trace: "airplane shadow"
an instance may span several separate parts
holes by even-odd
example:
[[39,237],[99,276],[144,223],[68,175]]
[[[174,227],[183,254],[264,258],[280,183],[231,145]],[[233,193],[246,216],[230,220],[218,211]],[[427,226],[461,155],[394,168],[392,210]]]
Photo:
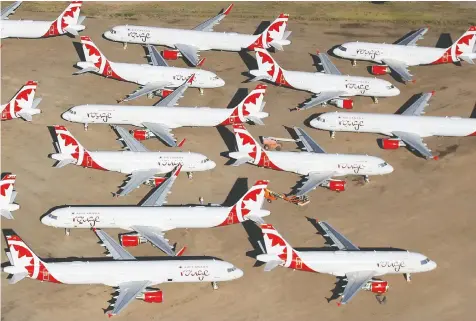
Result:
[[240,177],[239,176],[235,182],[222,205],[227,207],[232,206],[237,203],[242,196],[248,191],[248,178]]
[[238,88],[238,89],[226,108],[229,109],[235,108],[248,94],[248,89],[246,88]]
[[222,156],[228,157],[227,156],[230,151],[234,151],[237,150],[235,137],[232,131],[230,130],[225,126],[217,126],[216,128],[218,132],[222,138],[224,142],[227,147],[228,151],[220,153],[221,157]]
[[435,46],[436,48],[445,49],[452,46],[453,42],[451,35],[452,34],[446,33],[442,33],[439,38]]
[[[248,50],[242,50],[238,52],[238,53],[243,62],[249,70],[254,70],[258,69],[258,67],[256,59],[252,56]],[[248,76],[250,76],[249,72],[243,72],[242,75],[250,77]]]
[[76,41],[72,41],[73,45],[78,55],[79,60],[83,62],[86,61],[83,49],[81,43]]
[[242,224],[243,227],[248,236],[248,240],[250,244],[254,249],[246,252],[245,255],[256,260],[254,264],[253,267],[258,267],[263,265],[263,262],[257,261],[256,258],[259,254],[263,254],[263,252],[259,245],[260,242],[264,247],[264,242],[261,229],[252,221],[244,221]]
[[396,114],[401,114],[407,109],[420,98],[422,94],[420,92],[419,94],[415,94],[400,107],[395,113]]
[[475,104],[472,111],[470,115],[470,118],[476,118],[476,102]]
[[271,23],[271,21],[261,21],[257,28],[253,34],[254,35],[258,35],[262,33]]

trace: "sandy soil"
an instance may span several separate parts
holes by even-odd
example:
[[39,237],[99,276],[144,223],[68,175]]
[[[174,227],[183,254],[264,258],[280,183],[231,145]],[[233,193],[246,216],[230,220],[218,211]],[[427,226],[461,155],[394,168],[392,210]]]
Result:
[[[370,293],[359,293],[348,306],[337,308],[335,302],[327,303],[335,280],[332,276],[297,272],[281,268],[265,274],[246,253],[254,250],[246,230],[241,225],[205,230],[177,230],[167,233],[168,239],[187,245],[189,255],[213,255],[234,263],[245,271],[245,276],[239,280],[222,284],[217,292],[208,284],[170,284],[163,286],[166,301],[160,305],[133,302],[116,320],[314,320],[318,318],[329,320],[469,320],[476,279],[474,272],[476,260],[474,203],[472,199],[476,173],[471,170],[476,154],[476,140],[472,138],[432,138],[425,141],[442,155],[440,161],[426,161],[403,149],[392,151],[380,150],[376,143],[376,135],[338,133],[334,141],[327,134],[307,127],[302,123],[317,113],[334,109],[321,107],[298,113],[287,111],[309,97],[309,93],[269,86],[266,109],[271,114],[263,127],[248,127],[253,135],[288,136],[284,126],[301,126],[329,152],[344,153],[364,153],[382,157],[395,167],[395,173],[381,177],[373,177],[371,183],[364,186],[353,178],[348,178],[348,191],[338,194],[321,188],[310,194],[312,203],[303,209],[281,201],[265,205],[273,214],[268,218],[292,245],[300,247],[322,247],[325,243],[305,217],[312,217],[328,221],[355,243],[364,247],[396,247],[422,252],[438,263],[438,268],[432,272],[414,276],[411,284],[407,284],[402,276],[385,277],[391,284],[387,305],[379,305]],[[106,126],[93,126],[85,133],[81,125],[66,123],[59,115],[71,106],[88,103],[111,103],[136,89],[136,85],[102,78],[91,74],[71,76],[78,58],[72,42],[79,40],[63,37],[38,40],[9,39],[2,42],[2,103],[6,102],[26,80],[33,79],[41,82],[36,96],[44,98],[40,106],[43,111],[32,123],[16,120],[2,123],[2,172],[9,171],[17,174],[18,202],[21,206],[12,222],[2,219],[2,228],[14,228],[40,257],[102,257],[102,249],[92,231],[74,230],[68,238],[61,229],[56,230],[42,225],[38,219],[52,207],[64,204],[136,204],[150,189],[144,186],[125,198],[115,199],[110,196],[125,177],[121,174],[83,169],[73,166],[55,169],[47,154],[54,152],[47,125],[64,124],[90,150],[114,150],[119,148],[115,134]],[[2,277],[2,320],[101,320],[112,290],[105,286],[75,286],[51,284],[28,279],[9,286]],[[219,155],[229,149],[217,129],[182,128],[173,131],[178,138],[188,138],[184,149],[203,153],[219,164],[213,171],[195,174],[192,182],[185,175],[178,177],[168,204],[197,203],[199,195],[214,203],[222,203],[238,177],[247,177],[249,185],[259,179],[270,179],[270,189],[287,193],[299,178],[295,175],[244,165],[238,168],[225,166],[227,159]],[[418,83],[404,86],[385,75],[402,90],[398,97],[382,100],[376,105],[368,98],[355,98],[355,110],[393,113],[415,94],[436,89],[427,115],[469,116],[475,104],[475,68],[466,64],[461,67],[450,65],[411,68]],[[349,40],[392,42],[409,31],[409,26],[369,24],[362,26],[335,23],[297,22],[291,20],[292,45],[273,55],[285,69],[315,71],[309,53],[327,49]],[[244,83],[247,66],[237,53],[205,52],[206,68],[217,72],[226,82],[226,87],[206,91],[204,97],[191,88],[179,105],[226,107],[239,87],[251,89],[256,85]],[[130,45],[124,52],[121,45],[103,39],[101,35],[105,30],[125,21],[87,18],[85,35],[89,35],[111,61],[144,62],[141,46]],[[253,32],[260,19],[247,22],[230,16],[215,30]],[[443,32],[459,37],[467,27],[432,29],[419,44],[433,46]],[[365,62],[353,68],[348,61],[332,58],[343,74],[368,75]],[[53,19],[56,14],[19,11],[14,18]],[[148,244],[130,250],[133,255],[163,255]],[[174,26],[193,27],[201,20],[191,18],[186,21],[175,19]],[[170,150],[155,139],[145,145],[154,150]],[[141,19],[133,24],[160,25],[158,19]],[[145,98],[129,104],[152,104]],[[276,12],[267,12],[263,19],[272,19]],[[183,61],[174,61],[171,65],[184,66]],[[2,263],[8,260],[3,252]],[[113,235],[120,231],[108,230]]]

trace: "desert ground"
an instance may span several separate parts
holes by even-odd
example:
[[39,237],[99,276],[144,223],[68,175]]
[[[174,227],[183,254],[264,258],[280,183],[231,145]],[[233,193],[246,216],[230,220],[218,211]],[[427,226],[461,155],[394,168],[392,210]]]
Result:
[[[320,107],[300,112],[288,111],[310,97],[309,93],[268,85],[265,126],[246,126],[253,135],[289,137],[284,126],[301,126],[327,151],[333,153],[361,153],[382,157],[396,169],[391,175],[372,178],[365,186],[360,177],[347,177],[347,190],[339,194],[320,187],[310,194],[311,203],[302,208],[280,200],[264,206],[272,212],[267,218],[294,247],[324,247],[326,243],[306,217],[327,221],[360,247],[392,247],[420,252],[437,262],[438,268],[432,272],[414,275],[409,285],[401,275],[384,276],[390,283],[387,303],[380,305],[370,292],[361,291],[347,306],[337,307],[336,301],[327,302],[336,281],[332,276],[277,268],[268,274],[255,265],[254,252],[256,234],[252,224],[198,230],[175,230],[167,233],[168,239],[188,247],[187,254],[216,256],[232,263],[244,270],[245,276],[233,282],[221,283],[216,291],[207,283],[161,285],[166,300],[161,304],[149,304],[136,300],[115,318],[119,320],[311,320],[470,320],[476,283],[476,258],[474,201],[476,142],[474,137],[425,139],[429,146],[441,156],[439,161],[427,161],[402,148],[390,151],[380,149],[376,142],[378,135],[339,133],[332,140],[328,133],[309,128],[306,123],[318,113],[337,110],[333,107]],[[28,79],[40,81],[36,97],[42,97],[41,111],[31,123],[18,119],[1,123],[1,172],[16,172],[19,210],[14,212],[15,220],[2,220],[2,229],[14,229],[41,258],[103,257],[103,250],[92,230],[73,230],[69,237],[61,230],[42,225],[39,220],[50,208],[65,204],[137,204],[151,188],[144,186],[120,199],[111,197],[125,177],[121,174],[68,166],[58,169],[47,155],[54,152],[48,125],[63,124],[89,150],[119,150],[120,146],[112,129],[103,125],[91,125],[86,132],[81,125],[63,121],[59,115],[72,106],[90,103],[111,103],[136,89],[138,85],[103,78],[92,74],[73,76],[74,64],[80,60],[73,44],[80,38],[60,37],[37,40],[5,39],[1,48],[1,100],[4,104]],[[432,26],[419,45],[434,46],[442,34],[450,34],[455,41],[474,21],[467,15],[454,20],[448,8],[467,13],[476,9],[474,4],[405,4],[408,11],[425,13],[423,20],[377,19],[393,9],[396,17],[404,16],[401,5],[349,4],[349,8],[366,17],[362,23],[336,14],[328,19],[312,19],[319,12],[337,12],[336,3],[306,3],[307,12],[296,3],[267,3],[261,11],[259,3],[236,3],[232,13],[214,30],[253,33],[260,22],[272,20],[282,11],[291,13],[288,30],[293,30],[291,45],[273,55],[282,67],[292,70],[315,71],[310,53],[327,50],[346,41],[393,42],[421,24]],[[188,139],[182,149],[203,153],[218,164],[214,170],[195,174],[191,181],[183,174],[179,176],[168,199],[169,204],[196,204],[200,195],[209,203],[224,203],[238,178],[248,178],[248,186],[259,179],[270,179],[269,189],[288,193],[299,179],[298,175],[259,168],[246,164],[238,167],[226,166],[228,159],[222,155],[233,143],[226,131],[213,128],[181,128],[174,130],[176,137]],[[113,290],[107,286],[69,285],[46,283],[28,279],[10,286],[2,274],[2,321],[102,320]],[[121,44],[104,40],[102,33],[117,24],[134,24],[191,28],[220,10],[228,3],[185,4],[181,3],[105,4],[93,2],[82,5],[86,28],[81,35],[89,35],[109,60],[123,62],[145,63],[144,50],[138,45],[130,45],[124,51]],[[392,81],[401,91],[401,95],[374,104],[370,98],[355,98],[354,111],[393,113],[416,94],[436,90],[426,115],[469,117],[475,106],[476,67],[449,65],[410,68],[417,83],[404,85],[388,75],[380,78]],[[257,83],[246,83],[247,64],[253,64],[253,53],[244,61],[237,52],[201,52],[207,59],[204,68],[214,71],[227,82],[224,87],[206,91],[202,97],[196,89],[189,89],[179,105],[227,107],[239,88],[252,89]],[[67,3],[28,3],[18,9],[12,19],[55,20]],[[368,63],[360,62],[354,68],[349,61],[330,57],[344,74],[368,75]],[[161,256],[165,254],[148,244],[128,249],[135,256]],[[151,150],[172,150],[157,140],[150,140],[144,143]],[[151,104],[158,99],[142,98],[127,105]],[[285,143],[286,150],[297,150],[293,143]],[[186,66],[182,60],[169,62],[175,66]],[[246,187],[230,195],[236,200]],[[119,230],[107,230],[115,238]],[[2,251],[2,262],[9,262]],[[129,13],[128,8],[143,11]]]

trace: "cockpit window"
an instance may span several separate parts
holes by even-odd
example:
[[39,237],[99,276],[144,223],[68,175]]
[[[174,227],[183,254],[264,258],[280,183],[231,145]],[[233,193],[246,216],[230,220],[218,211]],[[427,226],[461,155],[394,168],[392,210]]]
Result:
[[380,167],[384,167],[388,165],[388,163],[386,162],[382,162],[384,163],[381,163],[377,166]]
[[325,124],[325,119],[320,117],[320,116],[315,119],[320,122],[324,122]]
[[421,265],[424,265],[430,262],[430,260],[431,259],[427,258],[426,259],[421,261]]
[[343,46],[342,45],[338,47],[338,49],[345,52],[347,49]]
[[386,87],[388,88],[386,89],[392,89],[396,87],[394,85],[390,85]]
[[236,270],[236,267],[233,266],[232,268],[228,268],[227,271],[229,273],[230,273]]
[[202,159],[201,163],[205,163],[211,160],[207,158],[203,160]]
[[211,80],[217,80],[220,78],[216,75],[214,76],[213,77],[212,75]]
[[114,30],[110,30],[111,34],[116,34],[116,31]]
[[52,219],[56,220],[57,218],[58,217],[52,214],[48,214],[47,216]]
[[69,110],[70,113],[74,115],[76,115],[76,112],[73,110]]

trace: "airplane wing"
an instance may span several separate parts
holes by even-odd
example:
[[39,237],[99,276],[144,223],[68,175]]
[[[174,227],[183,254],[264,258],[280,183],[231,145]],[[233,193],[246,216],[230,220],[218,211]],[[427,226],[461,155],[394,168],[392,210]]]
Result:
[[140,204],[140,206],[161,206],[166,203],[166,199],[177,177],[181,170],[182,166],[180,163],[172,172],[169,178],[160,184],[151,195]]
[[320,60],[319,66],[320,65],[321,67],[322,65],[323,71],[321,71],[327,74],[337,75],[341,75],[341,73],[333,63],[332,63],[327,54],[318,52],[318,56]]
[[149,169],[151,170],[147,170],[133,171],[131,175],[129,175],[127,182],[121,189],[120,187],[120,192],[116,195],[120,196],[124,196],[128,194],[138,187],[147,180],[155,175],[157,171],[156,169]]
[[122,310],[138,296],[145,288],[151,284],[151,282],[146,280],[147,281],[134,281],[122,283],[119,286],[119,294],[113,303],[113,309],[108,313],[110,316],[119,314]]
[[227,8],[222,10],[218,15],[203,22],[194,28],[193,30],[200,31],[213,31],[213,27],[221,22],[229,13],[233,7],[233,3]]
[[423,35],[428,31],[428,28],[421,28],[409,35],[400,41],[394,44],[401,45],[412,46],[416,46],[416,42],[421,39],[423,39]]
[[339,97],[346,92],[342,91],[329,91],[327,92],[322,92],[313,96],[313,97],[302,105],[299,109],[308,109],[317,105],[323,104],[332,99],[338,98]]
[[302,144],[304,148],[303,149],[308,152],[319,153],[326,153],[305,131],[298,127],[293,127],[293,128],[295,132],[298,137],[298,142],[302,143]]
[[149,150],[142,144],[138,141],[126,130],[122,127],[118,126],[112,126],[117,132],[119,136],[118,140],[123,142],[125,145],[125,147],[131,151],[136,152],[148,152]]
[[112,256],[114,260],[136,260],[136,258],[127,251],[111,237],[105,232],[99,229],[94,229],[94,230],[96,234],[100,239],[102,243],[103,244],[100,245],[105,247],[109,253],[109,255],[107,256]]
[[188,61],[195,66],[197,66],[199,62],[198,51],[196,47],[189,45],[177,43],[175,46]]
[[333,243],[333,246],[337,247],[340,250],[360,250],[359,248],[350,241],[344,236],[334,229],[331,225],[326,222],[318,222],[322,229],[326,232],[325,237],[329,237]]
[[429,105],[428,102],[433,95],[433,92],[429,93],[425,93],[420,96],[416,101],[403,112],[402,111],[401,115],[418,116],[425,113],[424,112],[425,108]]
[[22,1],[17,1],[7,7],[3,8],[1,11],[1,19],[4,20],[8,20],[8,16],[14,13],[15,13],[16,9],[22,4]]
[[161,107],[171,107],[176,106],[178,102],[183,96],[185,92],[191,84],[192,84],[196,74],[192,74],[182,85],[178,87],[170,94],[155,104],[154,105],[154,106]]
[[126,98],[122,99],[122,101],[128,101],[133,100],[153,92],[163,89],[168,86],[172,84],[171,83],[167,81],[158,81],[156,82],[148,83],[140,88],[136,90],[127,96]]
[[404,63],[400,61],[392,59],[382,59],[382,62],[387,65],[402,78],[403,81],[408,82],[412,81],[412,76],[409,72],[407,68],[408,66]]
[[130,227],[148,240],[152,244],[160,249],[165,253],[170,256],[175,256],[174,248],[168,243],[168,239],[165,238],[163,231],[155,227],[147,226],[134,226],[136,225]]
[[171,133],[171,129],[166,126],[166,125],[155,123],[154,123],[145,122],[141,124],[143,125],[148,129],[156,136],[158,137],[171,147],[176,147],[177,145],[176,140],[173,134]]
[[426,158],[432,158],[436,157],[431,153],[431,151],[423,141],[423,139],[417,134],[406,132],[394,131],[396,132],[392,132],[392,134],[399,138],[407,145],[416,150],[423,156]]
[[148,51],[147,57],[151,58],[150,59],[150,64],[154,66],[160,66],[167,67],[169,66],[166,61],[153,45],[147,45],[146,48]]
[[341,304],[346,304],[361,290],[364,285],[376,275],[376,271],[358,271],[356,272],[351,272],[346,274],[347,282],[342,297]]
[[304,180],[302,186],[297,189],[296,197],[300,197],[305,195],[332,177],[335,173],[333,172],[312,172],[304,178]]

